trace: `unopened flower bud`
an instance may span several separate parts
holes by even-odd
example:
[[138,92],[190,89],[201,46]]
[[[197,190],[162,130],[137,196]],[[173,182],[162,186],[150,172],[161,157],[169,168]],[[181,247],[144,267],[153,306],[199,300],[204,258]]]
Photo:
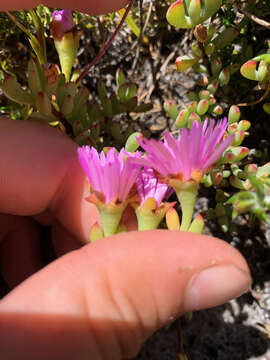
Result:
[[212,180],[212,184],[217,186],[218,185],[220,184],[223,178],[222,172],[219,170],[215,169],[210,172],[211,180]]
[[165,111],[166,112],[168,116],[174,120],[176,120],[177,117],[179,113],[179,109],[178,111],[177,107],[172,101],[168,100],[169,101],[165,101],[163,106]]
[[209,107],[209,101],[205,99],[201,99],[203,100],[200,100],[197,106],[197,113],[200,115],[204,115],[207,111]]
[[222,115],[223,111],[222,107],[219,105],[217,105],[213,108],[212,113],[218,115]]
[[240,110],[238,106],[234,105],[232,105],[229,110],[228,119],[229,124],[231,124],[239,121],[240,117],[241,113],[240,115]]
[[249,174],[256,174],[258,170],[258,168],[257,164],[247,164],[244,168],[245,172],[247,172]]
[[209,100],[209,99],[211,95],[209,91],[205,90],[201,90],[199,93],[199,97],[200,99],[204,99]]
[[207,86],[207,90],[212,94],[216,94],[215,93],[218,87],[218,81],[214,81]]
[[237,162],[241,160],[246,157],[249,153],[249,149],[245,147],[237,146],[239,147],[232,147],[228,150],[225,153],[223,157],[223,163],[232,163]]
[[193,112],[189,115],[188,122],[188,127],[191,127],[194,121],[201,122],[201,119],[199,115],[194,112]]
[[238,131],[234,133],[234,139],[232,143],[233,146],[237,146],[241,145],[241,144],[243,141],[245,137],[245,132],[242,131]]
[[179,129],[185,127],[187,123],[188,118],[190,113],[188,109],[185,109],[181,110],[175,122],[175,126]]
[[228,133],[230,134],[234,134],[238,129],[238,124],[236,123],[232,123],[234,124],[230,124],[227,129]]
[[186,105],[187,109],[191,112],[195,112],[197,108],[197,101],[193,101],[191,102]]
[[230,73],[228,69],[229,68],[224,68],[220,73],[218,78],[220,86],[223,86],[228,84],[230,79]]
[[238,129],[241,131],[246,131],[250,128],[251,124],[249,121],[245,120],[241,120],[238,124]]

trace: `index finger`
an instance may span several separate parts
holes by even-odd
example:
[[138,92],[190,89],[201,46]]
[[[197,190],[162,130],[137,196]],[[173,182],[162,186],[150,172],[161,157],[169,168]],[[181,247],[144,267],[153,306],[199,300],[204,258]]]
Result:
[[[73,10],[77,10],[81,12],[87,13],[96,14],[106,13],[114,10],[119,9],[127,4],[128,0],[93,0],[83,1],[79,2],[74,0],[45,0],[41,3],[49,7],[58,7]],[[35,7],[40,4],[40,1],[34,0],[13,0],[1,3],[0,7],[0,11],[24,9],[30,9]]]
[[28,121],[1,119],[0,124],[0,212],[5,213],[24,216],[29,215],[37,215],[49,210],[68,231],[84,242],[88,241],[89,230],[91,226],[99,217],[96,207],[84,200],[87,193],[87,188],[84,174],[77,160],[76,144],[58,130],[47,125]]

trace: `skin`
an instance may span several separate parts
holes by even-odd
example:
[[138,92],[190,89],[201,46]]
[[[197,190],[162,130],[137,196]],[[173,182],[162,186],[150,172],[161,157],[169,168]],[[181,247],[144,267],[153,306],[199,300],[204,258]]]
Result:
[[[132,231],[101,240],[93,244],[88,244],[89,228],[99,218],[96,208],[84,200],[87,194],[86,178],[77,161],[76,145],[58,131],[44,124],[0,119],[0,267],[2,275],[13,290],[0,301],[0,338],[1,360],[28,360],[121,359],[135,356],[144,340],[157,329],[183,313],[219,305],[247,291],[252,283],[247,264],[238,251],[221,240],[201,235],[160,230],[143,232]],[[52,240],[59,258],[41,269],[40,250],[40,230],[38,224],[51,226]],[[89,12],[104,12],[124,5],[120,0],[109,1],[95,0],[88,4],[46,2],[50,6],[63,6]],[[38,3],[28,0],[23,2],[14,0],[1,5],[2,10],[33,7]],[[134,228],[133,214],[126,212],[125,217],[128,229]]]

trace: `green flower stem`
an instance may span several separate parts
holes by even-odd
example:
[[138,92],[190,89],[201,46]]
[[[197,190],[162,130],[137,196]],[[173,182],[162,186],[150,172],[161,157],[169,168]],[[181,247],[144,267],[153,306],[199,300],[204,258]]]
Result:
[[117,232],[120,221],[124,210],[126,206],[126,204],[120,204],[122,205],[109,206],[111,205],[106,206],[106,205],[99,209],[100,214],[103,227],[104,235],[106,237],[113,235]]
[[151,230],[157,229],[161,221],[164,216],[164,214],[156,214],[151,211],[152,210],[145,212],[147,211],[140,211],[140,207],[139,206],[136,210],[136,213],[138,225],[138,231]]
[[179,187],[176,189],[176,193],[181,206],[182,212],[182,219],[180,229],[180,231],[188,231],[192,218],[197,197],[198,187],[199,185],[193,181],[189,181],[189,182],[184,183]]

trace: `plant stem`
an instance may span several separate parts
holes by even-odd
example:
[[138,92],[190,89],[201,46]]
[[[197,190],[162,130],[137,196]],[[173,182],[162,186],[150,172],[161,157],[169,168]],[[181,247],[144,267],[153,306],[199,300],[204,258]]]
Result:
[[98,63],[98,62],[108,49],[112,43],[116,36],[120,30],[130,10],[133,5],[135,0],[130,0],[130,1],[126,9],[125,13],[122,18],[120,22],[115,31],[111,37],[107,42],[101,49],[97,55],[87,67],[85,68],[76,81],[76,83],[79,83],[82,79],[89,71],[92,67]]

